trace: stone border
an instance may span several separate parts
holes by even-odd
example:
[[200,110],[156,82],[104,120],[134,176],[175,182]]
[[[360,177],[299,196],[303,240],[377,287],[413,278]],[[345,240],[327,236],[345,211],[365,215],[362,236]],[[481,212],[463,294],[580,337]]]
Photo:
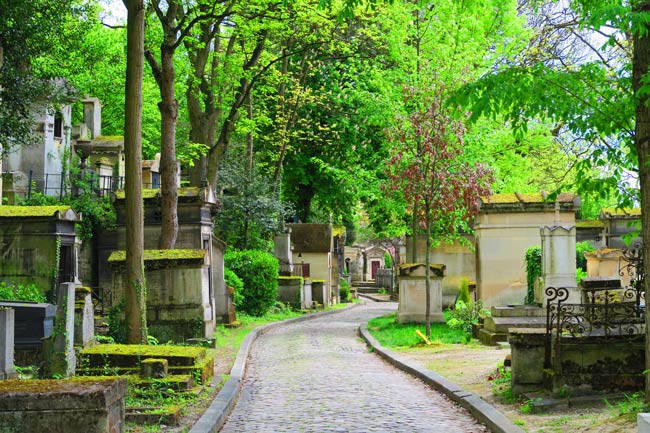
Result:
[[230,372],[230,376],[209,407],[199,419],[192,427],[189,433],[216,433],[220,430],[236,403],[240,393],[247,365],[248,356],[255,340],[266,332],[277,327],[292,323],[295,323],[331,315],[362,305],[362,303],[356,303],[345,308],[315,313],[268,324],[253,330],[245,337],[240,347],[234,364]]
[[525,433],[522,429],[516,425],[495,408],[478,396],[467,391],[440,375],[424,368],[418,364],[407,360],[380,345],[376,339],[370,334],[366,323],[359,326],[359,334],[376,353],[397,368],[411,375],[420,379],[458,404],[469,411],[479,422],[487,426],[492,433]]

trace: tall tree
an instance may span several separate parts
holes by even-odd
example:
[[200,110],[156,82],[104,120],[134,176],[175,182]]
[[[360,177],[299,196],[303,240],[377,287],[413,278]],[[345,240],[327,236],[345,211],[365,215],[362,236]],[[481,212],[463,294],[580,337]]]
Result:
[[393,135],[395,151],[387,167],[391,190],[403,195],[418,225],[426,231],[425,271],[426,275],[426,336],[430,336],[431,319],[430,302],[431,297],[430,260],[432,240],[438,243],[460,237],[460,230],[478,213],[480,196],[489,196],[491,192],[490,185],[492,178],[490,171],[481,164],[470,164],[463,159],[463,141],[464,125],[453,118],[449,108],[444,105],[445,95],[444,84],[438,84],[433,94],[425,95],[415,93],[407,94],[407,99],[414,99],[418,101],[406,101],[407,105],[420,107],[398,123]]
[[124,129],[125,161],[126,249],[126,271],[125,310],[128,332],[127,341],[132,344],[147,344],[146,308],[146,286],[144,268],[144,233],[142,179],[142,140],[141,136],[142,120],[142,86],[144,63],[144,43],[145,9],[144,0],[123,0],[128,12],[127,21],[127,59],[125,93],[125,122]]

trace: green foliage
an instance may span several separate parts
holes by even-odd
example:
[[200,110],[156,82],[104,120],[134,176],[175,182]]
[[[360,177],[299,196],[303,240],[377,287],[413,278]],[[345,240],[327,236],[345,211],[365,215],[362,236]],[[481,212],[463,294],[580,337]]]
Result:
[[340,300],[345,303],[349,302],[351,294],[350,287],[348,283],[347,279],[342,278],[340,279],[339,290]]
[[384,267],[387,269],[392,269],[393,265],[393,262],[392,257],[389,252],[385,252],[384,255]]
[[637,392],[632,394],[624,394],[624,399],[613,404],[606,399],[604,399],[607,406],[614,416],[624,416],[635,419],[638,413],[648,412],[650,410],[650,406],[644,399],[644,394],[641,392]]
[[586,242],[576,242],[576,268],[582,270],[583,272],[587,272],[587,261],[583,253],[588,252],[596,250],[590,243],[585,241]]
[[[368,330],[378,341],[381,345],[388,348],[411,347],[422,345],[423,343],[420,337],[416,333],[416,329],[424,333],[425,328],[423,324],[407,323],[396,323],[396,313],[372,319],[368,323]],[[453,329],[443,323],[432,323],[430,341],[439,343],[452,344],[462,344],[468,342],[465,333],[459,329]]]
[[471,339],[472,331],[472,325],[478,323],[480,318],[484,316],[483,305],[481,300],[467,304],[459,299],[454,308],[448,310],[447,325],[453,329],[458,329],[464,332],[468,341]]
[[506,403],[514,403],[516,399],[512,392],[511,381],[511,371],[506,368],[501,362],[494,373],[488,377],[488,381],[492,381],[492,393]]
[[77,193],[59,198],[58,196],[48,196],[38,192],[31,193],[31,196],[21,200],[18,205],[26,206],[59,205],[59,204],[68,205],[76,212],[82,214],[82,220],[76,224],[76,234],[83,240],[90,240],[98,228],[111,229],[115,227],[116,223],[116,215],[115,210],[108,196],[102,197],[97,196],[93,191],[92,185],[96,183],[96,179],[87,173],[83,176],[80,175],[78,168],[71,170],[70,177],[72,180],[72,190]]
[[462,302],[466,306],[471,304],[471,299],[469,291],[469,283],[467,279],[465,277],[461,282],[461,283],[457,300],[456,306],[458,306],[458,302]]
[[243,298],[239,307],[242,312],[255,316],[262,316],[274,306],[277,298],[279,267],[277,259],[271,254],[256,250],[234,250],[226,253],[224,258],[226,267],[234,272],[243,282],[242,294]]
[[527,249],[525,257],[527,277],[527,293],[524,303],[529,304],[534,303],[534,287],[536,279],[541,276],[542,268],[541,270],[542,262],[542,251],[540,246],[535,246]]
[[124,317],[125,305],[125,301],[121,300],[118,304],[110,308],[108,314],[108,335],[117,343],[126,343],[128,335],[128,326]]
[[33,284],[24,285],[20,284],[16,285],[5,281],[0,281],[0,299],[4,300],[21,301],[46,302],[46,298],[42,293],[40,289]]
[[576,271],[576,282],[578,286],[579,286],[583,278],[587,276],[587,272],[579,268],[577,268]]
[[238,308],[242,305],[244,298],[242,293],[243,291],[243,282],[231,269],[227,268],[224,271],[224,278],[227,286],[233,288],[233,302],[234,306]]

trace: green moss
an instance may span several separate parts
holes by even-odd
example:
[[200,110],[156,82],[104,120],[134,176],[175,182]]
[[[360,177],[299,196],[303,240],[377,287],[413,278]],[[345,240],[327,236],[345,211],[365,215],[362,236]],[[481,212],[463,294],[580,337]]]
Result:
[[302,280],[303,278],[299,276],[279,276],[278,279],[281,280]]
[[0,218],[33,217],[48,217],[53,216],[58,211],[63,213],[70,209],[70,206],[63,205],[61,206],[16,206],[2,205],[0,208]]
[[95,137],[93,141],[97,142],[98,141],[122,141],[124,140],[124,136],[117,136],[119,135],[113,136],[108,136],[100,135],[96,137]]
[[637,217],[641,216],[641,208],[602,208],[601,213],[611,217],[612,216]]
[[82,350],[82,355],[129,355],[150,358],[188,357],[189,358],[203,358],[206,352],[204,348],[179,346],[172,346],[164,345],[160,346],[142,345],[106,344],[92,346]]
[[[144,260],[147,261],[170,260],[202,260],[205,258],[206,250],[186,249],[177,249],[175,250],[144,250]],[[109,262],[118,262],[126,260],[126,252],[122,250],[112,252],[108,259]]]
[[484,202],[498,204],[515,203],[519,203],[519,199],[517,197],[514,193],[508,193],[506,194],[495,194],[489,197],[489,199],[485,197],[481,198]]
[[599,220],[581,220],[576,222],[576,227],[579,228],[603,228],[605,223]]
[[15,394],[22,393],[37,393],[37,394],[69,392],[78,392],[88,388],[90,385],[110,386],[115,382],[116,378],[101,378],[86,376],[79,376],[62,380],[12,380],[0,381],[0,394],[7,393]]
[[325,283],[325,280],[319,279],[312,279],[312,283]]
[[333,225],[332,230],[332,235],[335,236],[341,235],[345,235],[346,231],[346,229],[344,225]]

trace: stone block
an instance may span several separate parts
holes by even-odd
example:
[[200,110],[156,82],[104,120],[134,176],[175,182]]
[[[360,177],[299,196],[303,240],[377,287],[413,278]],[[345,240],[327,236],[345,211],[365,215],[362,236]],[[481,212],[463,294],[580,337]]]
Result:
[[17,374],[14,368],[14,323],[15,311],[12,309],[4,309],[0,308],[0,380],[17,378]]
[[637,416],[637,429],[638,433],[650,433],[650,413],[638,413]]
[[478,332],[478,338],[481,343],[485,345],[492,346],[496,346],[498,342],[503,342],[507,341],[507,333],[499,333],[491,331],[484,329],[480,329]]
[[94,341],[94,310],[92,302],[92,297],[90,288],[86,287],[77,287],[75,294],[74,345],[77,346],[86,347]]
[[147,358],[142,361],[140,365],[140,376],[144,378],[165,378],[168,374],[168,363],[167,359],[161,358]]
[[508,339],[511,349],[511,380],[513,392],[516,396],[525,392],[537,389],[542,388],[544,383],[544,366],[546,333],[546,329],[530,328],[510,329]]
[[[411,322],[422,323],[426,322],[426,279],[423,275],[426,266],[420,264],[411,264],[400,267],[400,274],[398,278],[399,296],[399,303],[397,317],[397,321],[401,323]],[[430,307],[431,321],[443,323],[445,320],[442,311],[442,280],[444,275],[445,265],[431,265],[432,270],[437,269],[430,276],[430,296],[429,303]]]
[[546,317],[486,317],[484,321],[484,329],[488,331],[502,333],[507,333],[510,328],[546,328]]
[[0,382],[0,433],[42,432],[55,433],[75,433],[82,432],[105,433],[123,433],[125,429],[124,420],[124,400],[128,382],[124,379],[70,379],[68,380],[33,380],[27,381],[13,380]]
[[57,308],[54,329],[52,333],[52,341],[47,354],[47,365],[46,372],[48,376],[59,375],[67,377],[74,375],[76,365],[76,361],[73,343],[74,343],[74,317],[75,295],[76,285],[73,283],[63,283],[58,286],[57,297]]

